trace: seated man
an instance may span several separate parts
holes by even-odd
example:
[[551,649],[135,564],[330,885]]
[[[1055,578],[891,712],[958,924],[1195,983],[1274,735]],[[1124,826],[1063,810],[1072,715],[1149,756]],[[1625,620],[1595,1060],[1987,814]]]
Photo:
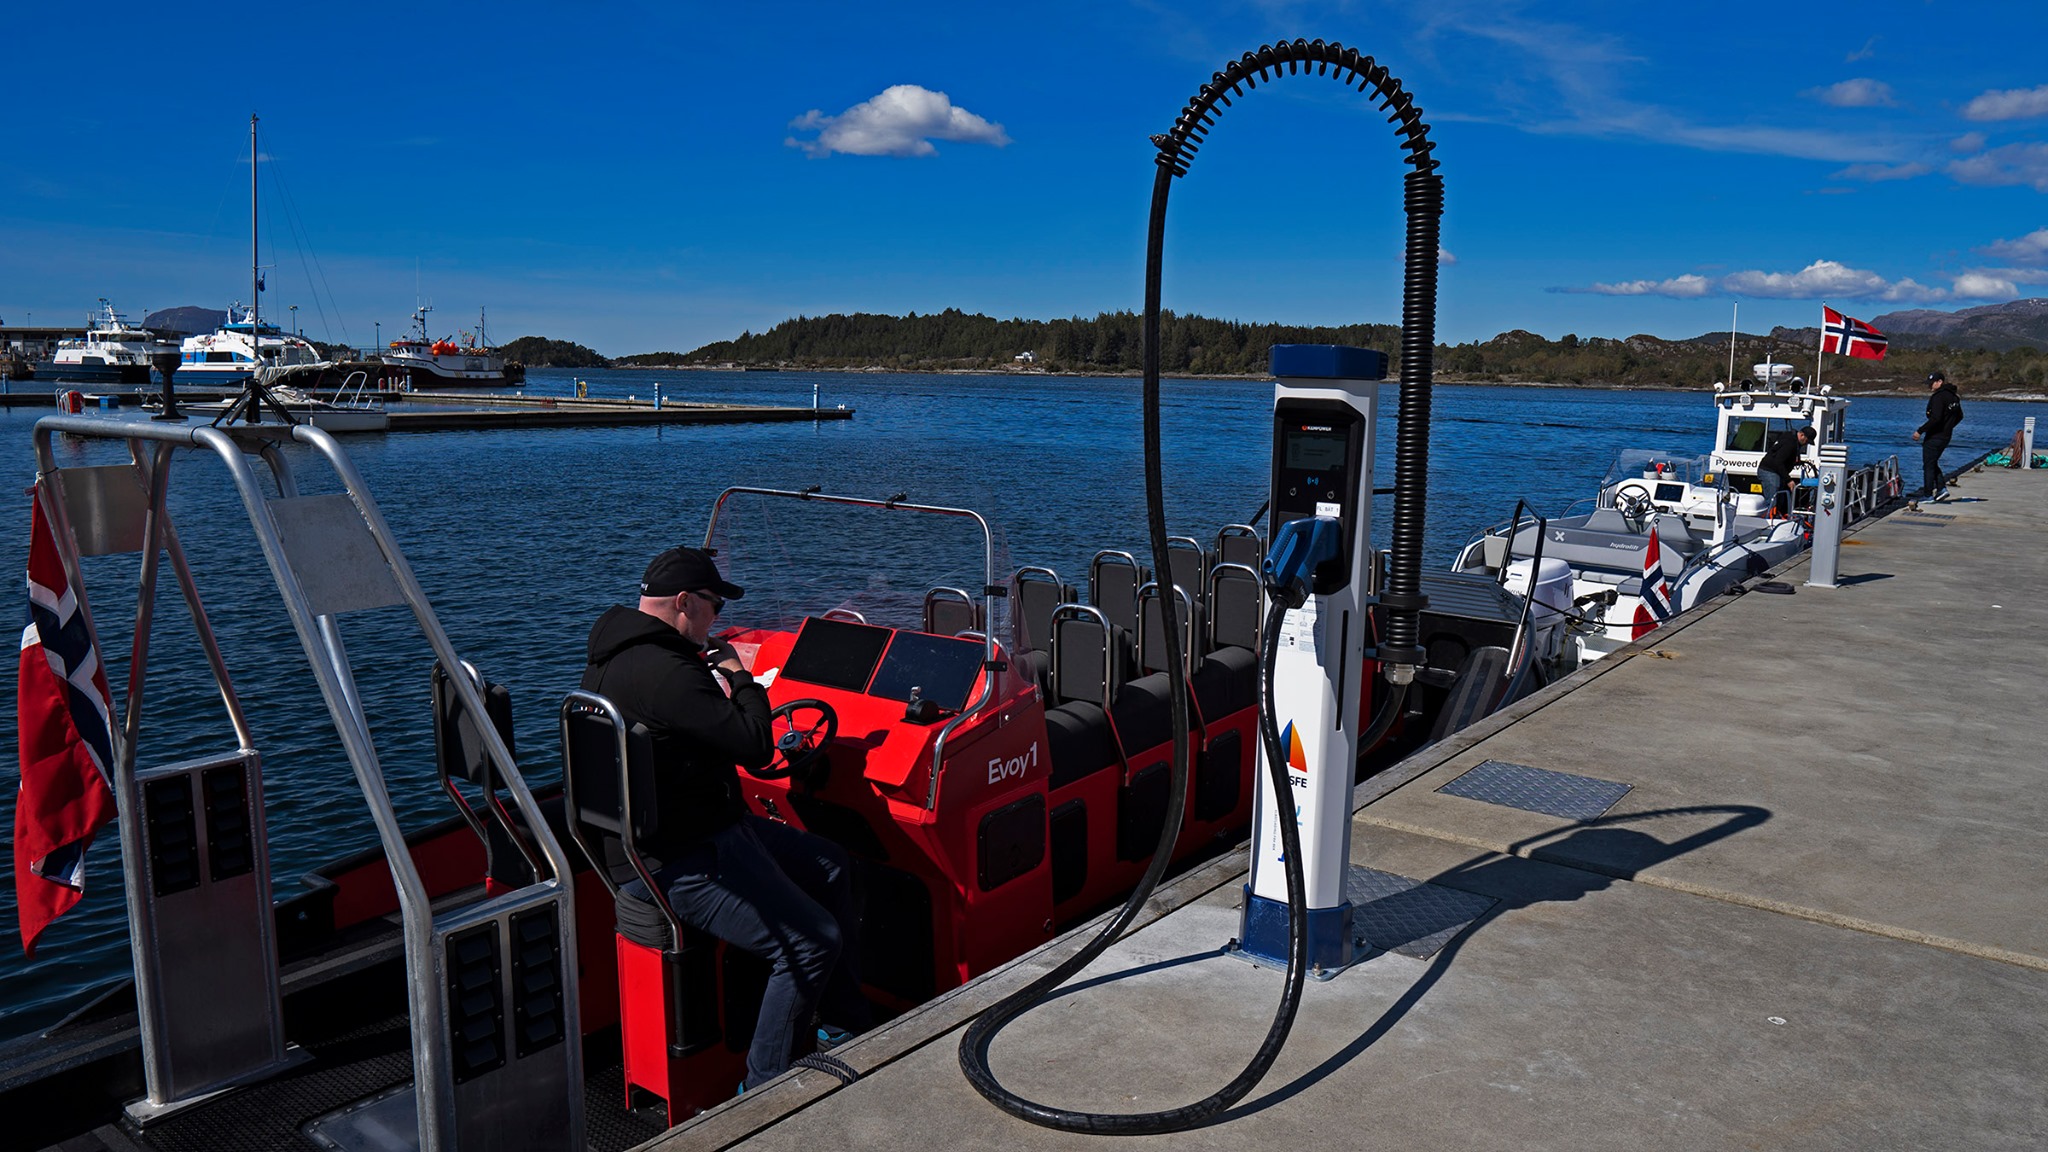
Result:
[[868,1024],[868,1007],[860,991],[850,868],[844,852],[831,842],[748,813],[735,766],[765,767],[774,753],[767,696],[729,649],[710,640],[711,628],[727,600],[741,598],[742,589],[723,580],[711,556],[698,549],[677,546],[654,557],[643,577],[637,609],[617,606],[606,611],[591,629],[583,688],[609,697],[628,722],[647,726],[664,799],[662,813],[670,854],[657,876],[680,920],[770,962],[771,970],[747,1061],[746,1087],[758,1086],[788,1068],[796,1038],[821,1007],[835,1025],[858,1030]]

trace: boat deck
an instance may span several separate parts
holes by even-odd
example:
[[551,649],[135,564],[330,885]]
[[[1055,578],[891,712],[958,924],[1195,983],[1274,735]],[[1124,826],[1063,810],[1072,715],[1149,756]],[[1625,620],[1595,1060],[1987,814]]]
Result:
[[[973,1093],[956,1064],[960,1029],[972,1014],[1079,947],[1070,935],[835,1052],[864,1076],[849,1087],[803,1070],[707,1114],[646,1147],[665,1149],[967,1149],[1379,1147],[1709,1149],[2042,1148],[2048,1137],[2048,939],[2048,710],[2040,707],[2048,630],[2047,477],[1998,469],[1964,477],[1954,502],[1894,513],[1857,531],[1842,551],[1842,588],[1807,587],[1804,556],[1774,574],[1793,594],[1728,596],[1361,785],[1352,836],[1358,927],[1381,951],[1327,983],[1311,982],[1282,1060],[1222,1121],[1191,1133],[1110,1141],[1046,1131],[1004,1116]],[[1281,992],[1281,976],[1219,953],[1236,931],[1242,850],[1163,888],[1145,920],[1080,979],[997,1037],[994,1068],[1008,1086],[1044,1103],[1110,1112],[1186,1104],[1228,1081],[1251,1055]]]

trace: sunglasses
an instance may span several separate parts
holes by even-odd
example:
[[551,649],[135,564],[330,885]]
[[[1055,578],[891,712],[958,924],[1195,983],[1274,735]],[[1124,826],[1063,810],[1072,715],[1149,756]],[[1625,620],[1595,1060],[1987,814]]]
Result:
[[689,595],[700,597],[709,604],[714,617],[720,615],[727,602],[714,594],[698,590],[692,590]]

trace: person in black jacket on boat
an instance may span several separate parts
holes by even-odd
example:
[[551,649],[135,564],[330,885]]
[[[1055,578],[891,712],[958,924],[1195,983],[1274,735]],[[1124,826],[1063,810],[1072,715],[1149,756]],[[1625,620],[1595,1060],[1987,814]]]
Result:
[[1782,436],[1764,455],[1758,466],[1757,478],[1768,509],[1775,511],[1778,494],[1802,459],[1813,434],[1811,428],[1802,426],[1794,434]]
[[[627,721],[648,727],[662,800],[663,834],[672,855],[656,875],[680,920],[770,962],[771,971],[748,1056],[744,1087],[756,1087],[790,1066],[793,1047],[820,1007],[838,1027],[859,1030],[869,1021],[857,974],[856,920],[848,858],[836,844],[747,812],[736,767],[766,767],[774,752],[767,695],[730,649],[709,636],[726,601],[740,598],[744,590],[722,579],[712,558],[702,550],[678,546],[656,556],[643,575],[638,606],[608,608],[591,630],[582,687],[610,698]],[[638,879],[625,887],[645,891]]]
[[1944,499],[1947,495],[1946,477],[1940,465],[1940,456],[1949,444],[1953,430],[1963,417],[1957,389],[1946,381],[1944,372],[1938,369],[1929,375],[1930,394],[1926,409],[1927,420],[1913,433],[1912,439],[1923,443],[1924,495],[1932,499]]

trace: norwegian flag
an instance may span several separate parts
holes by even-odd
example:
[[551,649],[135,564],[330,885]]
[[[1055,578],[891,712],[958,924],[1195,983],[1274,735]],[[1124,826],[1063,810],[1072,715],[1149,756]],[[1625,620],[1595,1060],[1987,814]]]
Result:
[[1888,342],[1885,336],[1864,322],[1844,315],[1824,305],[1823,309],[1822,350],[1827,353],[1842,354],[1857,358],[1880,360],[1885,358]]
[[27,622],[22,634],[18,679],[18,743],[21,780],[15,819],[14,852],[19,921],[25,954],[33,958],[36,939],[47,925],[79,902],[84,888],[84,854],[94,835],[117,815],[111,784],[110,695],[93,636],[68,580],[40,499],[35,503],[27,578],[29,597]]
[[1664,575],[1661,560],[1661,544],[1653,521],[1650,527],[1645,553],[1639,601],[1634,614],[1632,639],[1640,639],[1674,614],[1670,590]]

